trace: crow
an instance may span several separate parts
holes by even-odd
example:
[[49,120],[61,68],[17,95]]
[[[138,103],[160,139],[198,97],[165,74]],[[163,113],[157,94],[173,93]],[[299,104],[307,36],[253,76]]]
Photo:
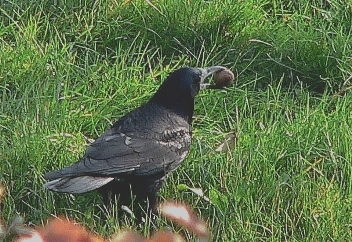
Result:
[[117,195],[121,200],[130,199],[132,193],[137,201],[148,201],[147,210],[155,211],[157,202],[157,195],[168,174],[178,168],[189,153],[192,133],[191,126],[194,109],[194,98],[201,89],[206,89],[207,84],[203,81],[212,74],[226,68],[221,66],[213,66],[206,68],[195,68],[187,67],[181,68],[171,73],[148,102],[122,117],[100,137],[87,147],[84,156],[72,165],[59,170],[49,172],[45,174],[45,178],[48,182],[44,183],[44,188],[57,192],[77,194],[97,190],[102,194],[105,205],[113,203],[112,198]]

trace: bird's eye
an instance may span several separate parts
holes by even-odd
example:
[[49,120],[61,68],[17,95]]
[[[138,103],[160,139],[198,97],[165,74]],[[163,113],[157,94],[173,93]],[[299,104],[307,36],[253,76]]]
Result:
[[197,77],[193,79],[193,81],[192,85],[197,86],[199,86],[201,81],[201,77],[199,76],[197,76]]
[[201,78],[200,76],[196,76],[193,80],[193,81],[191,85],[192,91],[192,95],[193,97],[197,94],[200,89]]

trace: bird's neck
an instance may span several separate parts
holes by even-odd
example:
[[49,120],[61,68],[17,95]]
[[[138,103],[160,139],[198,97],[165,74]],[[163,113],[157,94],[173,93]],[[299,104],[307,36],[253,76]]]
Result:
[[173,112],[185,119],[189,124],[191,124],[194,110],[194,100],[193,98],[189,98],[177,96],[175,94],[170,94],[166,96],[162,95],[154,95],[154,97],[149,101],[165,108],[169,111]]

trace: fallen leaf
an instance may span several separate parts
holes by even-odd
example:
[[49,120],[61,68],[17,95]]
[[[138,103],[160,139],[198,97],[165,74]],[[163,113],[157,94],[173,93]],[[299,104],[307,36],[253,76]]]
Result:
[[4,185],[2,185],[4,184],[0,182],[0,203],[1,203],[6,194],[6,189]]
[[164,230],[162,230],[157,232],[146,242],[185,242],[185,241],[179,234],[173,233],[170,231]]
[[133,231],[125,230],[126,231],[122,231],[113,236],[113,238],[109,241],[114,242],[142,242],[146,240],[139,234]]
[[15,242],[39,242],[43,241],[48,242],[59,242],[63,241],[68,242],[103,242],[104,240],[92,233],[84,229],[83,227],[65,219],[52,218],[47,225],[37,230],[33,230],[29,233],[24,234],[19,237]]
[[237,137],[235,133],[236,132],[231,132],[225,136],[225,140],[214,150],[217,152],[227,152],[231,151],[236,147],[237,143]]
[[164,202],[159,205],[159,210],[160,214],[173,221],[179,225],[185,228],[189,231],[194,233],[199,237],[208,239],[209,235],[208,229],[206,223],[195,215],[188,205],[181,203],[166,201],[168,202]]

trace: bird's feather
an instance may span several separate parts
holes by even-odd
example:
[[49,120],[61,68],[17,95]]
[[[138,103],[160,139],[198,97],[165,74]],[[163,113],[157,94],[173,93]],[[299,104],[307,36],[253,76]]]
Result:
[[[123,175],[133,174],[139,176],[146,176],[156,174],[162,171],[168,173],[176,168],[184,158],[188,152],[191,142],[190,125],[182,119],[177,120],[177,114],[174,118],[165,108],[147,106],[143,109],[139,109],[137,113],[136,112],[129,114],[127,120],[123,119],[115,125],[88,147],[84,157],[74,164],[61,170],[49,172],[45,175],[46,179],[51,180],[63,177],[92,176],[109,176],[118,174]],[[139,119],[141,113],[153,111],[156,117],[167,117],[147,122],[143,119]],[[136,127],[131,129],[132,124]]]
[[50,190],[54,191],[70,193],[76,194],[77,193],[82,193],[97,189],[98,188],[114,180],[114,178],[110,177],[104,177],[84,176],[78,176],[80,177],[59,178],[48,182],[44,184],[44,187]]

